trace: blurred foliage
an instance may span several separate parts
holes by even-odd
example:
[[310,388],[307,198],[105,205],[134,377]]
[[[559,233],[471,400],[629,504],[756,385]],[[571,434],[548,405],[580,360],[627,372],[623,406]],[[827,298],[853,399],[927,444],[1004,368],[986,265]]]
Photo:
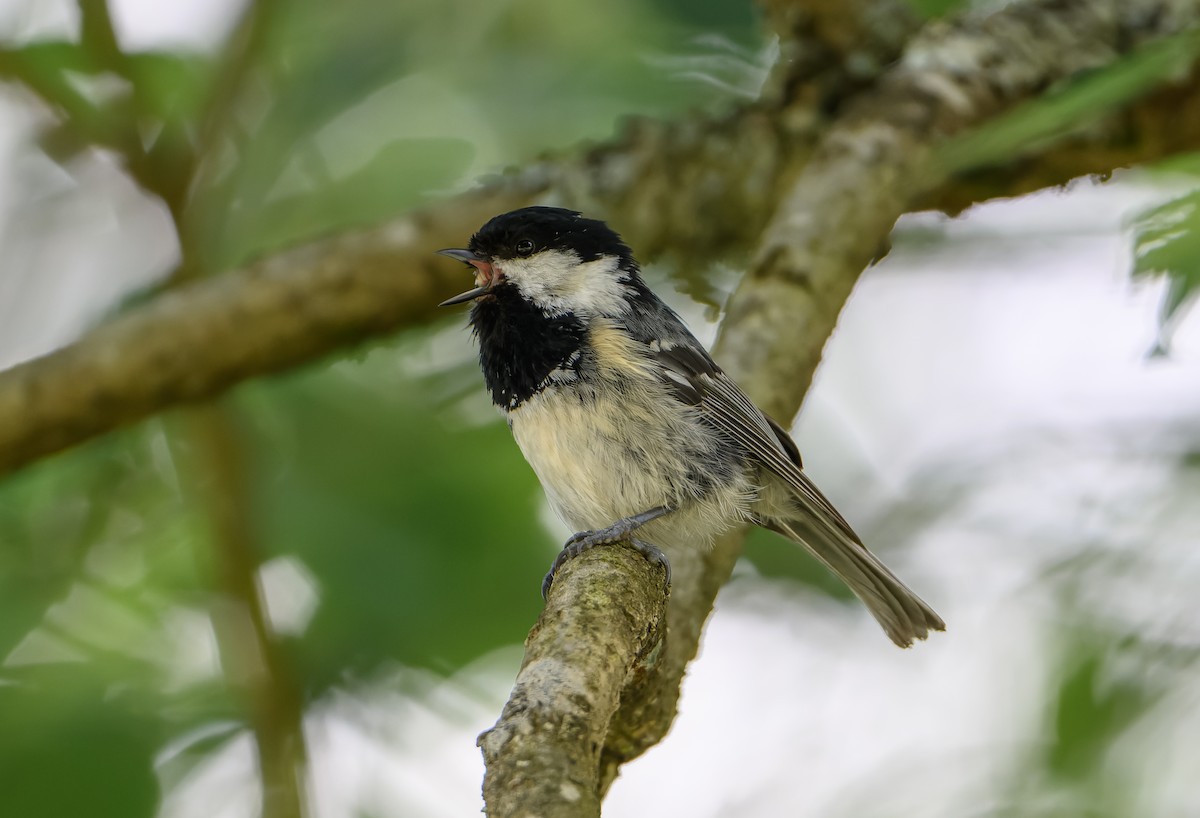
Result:
[[1130,102],[1166,80],[1186,75],[1200,51],[1200,32],[1188,31],[1132,52],[1103,68],[1077,75],[1061,86],[1017,106],[1010,112],[951,141],[939,154],[938,160],[944,172],[951,173],[966,167],[974,168],[1016,160],[1066,134],[1080,131],[1120,106]]
[[743,555],[763,577],[788,579],[815,589],[824,594],[851,604],[858,604],[856,598],[846,585],[827,569],[794,544],[775,534],[764,529],[756,528],[750,531],[746,538]]
[[157,715],[151,708],[159,702],[137,698],[128,692],[114,696],[108,684],[69,665],[41,665],[18,673],[0,688],[0,717],[7,739],[0,742],[0,788],[7,813],[35,818],[61,818],[68,815],[124,816],[130,818],[155,816],[159,799],[159,784],[152,764],[164,738]]
[[[299,374],[244,389],[237,402],[257,432],[252,436],[262,540],[271,555],[294,554],[319,578],[321,601],[311,625],[293,648],[304,682],[314,694],[349,671],[366,673],[391,660],[449,670],[519,636],[540,608],[539,583],[556,546],[535,521],[540,500],[537,484],[502,423],[465,424],[435,396],[440,381],[406,378],[395,371],[396,349],[382,346],[357,365]],[[467,399],[487,412],[482,394]]]
[[1134,222],[1133,275],[1137,278],[1161,277],[1166,279],[1166,288],[1159,316],[1160,334],[1153,354],[1167,354],[1172,327],[1177,324],[1187,306],[1193,301],[1200,287],[1200,188],[1173,199],[1140,214]]
[[1049,743],[1044,767],[1054,775],[1068,780],[1083,780],[1099,772],[1104,751],[1113,744],[1122,731],[1147,711],[1155,698],[1140,680],[1123,679],[1111,680],[1105,677],[1111,673],[1111,662],[1105,642],[1098,646],[1076,636],[1067,641],[1065,653],[1067,660],[1060,679],[1058,694],[1055,701],[1053,741]]
[[356,0],[334,6],[312,2],[296,4],[273,28],[250,71],[263,82],[263,96],[235,106],[237,160],[217,177],[206,209],[213,217],[198,243],[215,238],[224,253],[209,260],[208,266],[219,270],[267,249],[333,229],[375,221],[419,202],[426,195],[464,182],[469,175],[543,150],[610,134],[618,118],[634,113],[670,114],[712,99],[699,84],[680,84],[648,64],[647,55],[686,46],[715,16],[731,27],[730,35],[745,41],[754,27],[748,4],[735,4],[723,14],[712,15],[713,4],[679,7],[624,0],[613,5],[565,7],[539,0],[486,4],[468,0],[395,4]]
[[928,19],[943,17],[964,7],[969,5],[969,0],[908,0],[908,4],[914,9],[921,18]]

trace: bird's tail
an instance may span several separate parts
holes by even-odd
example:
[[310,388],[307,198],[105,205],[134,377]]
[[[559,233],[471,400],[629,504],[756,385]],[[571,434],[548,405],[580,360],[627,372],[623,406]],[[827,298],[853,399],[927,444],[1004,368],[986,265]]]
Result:
[[836,520],[825,521],[820,514],[812,514],[813,509],[806,509],[803,515],[784,520],[776,518],[762,521],[765,526],[773,529],[803,546],[817,559],[841,579],[864,603],[894,643],[901,647],[909,647],[914,640],[925,639],[930,630],[941,631],[945,629],[944,621],[919,597],[901,581],[872,553],[857,538],[839,515]]

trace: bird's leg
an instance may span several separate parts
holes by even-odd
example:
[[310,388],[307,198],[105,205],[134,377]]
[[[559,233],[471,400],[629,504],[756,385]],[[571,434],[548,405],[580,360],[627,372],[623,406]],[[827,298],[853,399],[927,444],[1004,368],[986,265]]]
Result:
[[661,506],[617,521],[605,529],[578,532],[570,537],[555,559],[542,584],[542,599],[547,598],[556,573],[566,562],[595,547],[626,541],[649,561],[663,566],[666,571],[666,581],[669,586],[671,578],[670,564],[665,554],[657,547],[645,541],[629,536],[643,525],[674,511],[673,507]]

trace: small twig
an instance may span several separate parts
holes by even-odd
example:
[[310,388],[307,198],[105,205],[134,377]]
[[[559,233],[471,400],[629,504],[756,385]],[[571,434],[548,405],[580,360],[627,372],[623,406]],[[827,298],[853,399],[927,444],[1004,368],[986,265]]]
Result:
[[219,588],[214,600],[213,619],[226,677],[244,696],[248,720],[254,736],[262,785],[262,818],[302,818],[305,814],[305,753],[302,696],[287,667],[277,639],[271,629],[258,580],[258,550],[253,529],[245,461],[230,415],[225,408],[214,404],[194,409],[186,415],[189,440],[196,445],[197,486],[205,497],[213,530],[213,551],[217,562]]

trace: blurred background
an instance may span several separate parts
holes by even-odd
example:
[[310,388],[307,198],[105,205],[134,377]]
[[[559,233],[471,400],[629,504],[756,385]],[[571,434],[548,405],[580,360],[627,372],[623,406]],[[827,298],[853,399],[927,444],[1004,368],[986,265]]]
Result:
[[[719,601],[668,739],[624,769],[605,805],[608,816],[1200,816],[1200,617],[1200,322],[1184,314],[1200,265],[1195,176],[1159,170],[978,207],[956,220],[923,213],[901,219],[890,256],[867,272],[842,317],[795,430],[809,471],[870,544],[945,617],[950,629],[907,652],[895,651],[860,605],[794,548],[760,531]],[[180,818],[460,816],[479,813],[482,764],[473,738],[497,718],[539,607],[539,580],[565,534],[484,394],[462,313],[279,377],[244,384],[213,408],[172,412],[44,461],[0,481],[0,814],[36,818],[69,815]],[[236,0],[111,0],[109,37],[101,3],[0,0],[0,368],[43,354],[158,290],[221,271],[298,240],[385,219],[547,150],[613,136],[622,117],[720,110],[757,95],[774,53],[752,4],[642,0],[566,5],[549,0],[260,3],[252,13]],[[689,271],[653,266],[646,277],[710,342],[716,311],[679,293]],[[197,141],[211,149],[186,218],[178,170]],[[142,168],[119,161],[130,138],[145,147]],[[706,270],[717,293],[729,290],[733,273]]]

